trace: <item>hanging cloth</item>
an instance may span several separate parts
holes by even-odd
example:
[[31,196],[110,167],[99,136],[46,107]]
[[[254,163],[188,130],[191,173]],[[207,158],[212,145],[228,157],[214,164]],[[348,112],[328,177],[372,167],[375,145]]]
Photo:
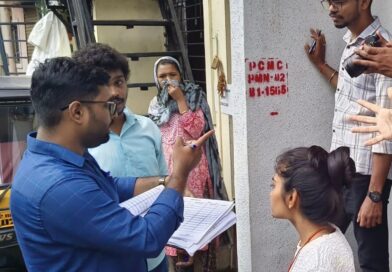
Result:
[[35,24],[30,34],[27,42],[35,47],[33,52],[31,61],[28,65],[26,72],[26,75],[32,75],[32,74],[37,66],[45,61],[45,59],[57,57],[71,57],[71,50],[67,32],[65,27],[63,24],[51,10],[42,18]]

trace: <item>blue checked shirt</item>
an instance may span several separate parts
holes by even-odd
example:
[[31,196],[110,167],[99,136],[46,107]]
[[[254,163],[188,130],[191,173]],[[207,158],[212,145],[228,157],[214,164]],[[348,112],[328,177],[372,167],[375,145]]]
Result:
[[171,189],[165,189],[154,203],[145,217],[134,216],[127,210],[120,207],[119,203],[131,197],[133,194],[136,178],[113,178],[99,168],[98,164],[88,152],[81,156],[61,146],[36,139],[36,132],[28,136],[27,149],[19,166],[13,184],[11,198],[11,211],[18,240],[28,271],[35,271],[147,271],[146,258],[158,256],[172,234],[183,220],[183,199],[179,193]]
[[[339,70],[339,77],[335,97],[335,108],[332,131],[333,131],[331,151],[341,146],[348,146],[350,149],[350,155],[355,162],[357,172],[364,175],[372,175],[372,153],[392,154],[392,141],[385,141],[370,147],[364,146],[364,142],[372,137],[372,134],[351,133],[351,129],[361,124],[348,120],[348,115],[354,115],[359,114],[363,115],[374,116],[373,113],[357,104],[356,101],[360,99],[375,103],[386,108],[392,108],[392,104],[387,95],[387,88],[392,86],[392,79],[379,74],[363,74],[355,78],[351,78],[342,65],[345,59],[359,46],[366,36],[373,34],[378,29],[386,40],[391,40],[392,36],[381,25],[379,20],[376,16],[374,22],[366,28],[357,38],[353,39],[350,30],[342,37],[347,44],[342,55]],[[392,179],[392,171],[389,170],[388,179]]]

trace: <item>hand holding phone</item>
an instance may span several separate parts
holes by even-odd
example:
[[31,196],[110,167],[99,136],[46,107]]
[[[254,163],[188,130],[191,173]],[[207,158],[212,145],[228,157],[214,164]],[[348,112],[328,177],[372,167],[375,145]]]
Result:
[[[317,41],[315,40],[314,39],[310,47],[308,52],[309,54],[313,52],[315,50],[316,44]],[[318,30],[317,32],[317,36],[320,37],[321,33],[321,30]]]

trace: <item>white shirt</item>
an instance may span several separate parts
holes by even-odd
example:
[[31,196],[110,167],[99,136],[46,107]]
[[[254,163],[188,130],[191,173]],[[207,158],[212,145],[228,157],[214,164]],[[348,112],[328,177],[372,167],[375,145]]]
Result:
[[[374,34],[376,30],[379,30],[384,38],[388,40],[392,40],[392,35],[381,26],[379,19],[375,16],[375,20],[358,36],[354,40],[350,31],[345,34],[343,38],[347,44],[342,55],[339,72],[338,86],[335,95],[335,108],[332,131],[333,130],[331,149],[332,151],[341,146],[346,146],[350,148],[350,157],[354,160],[357,172],[364,175],[372,175],[372,157],[373,153],[392,154],[392,141],[383,141],[372,146],[365,146],[364,142],[374,136],[372,133],[352,133],[351,129],[360,125],[358,122],[348,120],[348,115],[361,115],[376,116],[373,113],[355,102],[360,99],[375,103],[385,108],[392,109],[392,103],[387,94],[387,88],[392,86],[392,78],[387,77],[380,74],[363,74],[355,78],[351,78],[344,68],[342,64],[347,57],[353,53],[355,49],[359,46],[366,36]],[[388,179],[392,179],[392,168],[388,175]]]
[[295,254],[296,258],[291,268],[290,272],[355,272],[354,260],[352,250],[346,239],[339,229],[340,228],[333,226],[336,230],[332,233],[323,235],[311,241],[302,248],[298,244],[296,253]]

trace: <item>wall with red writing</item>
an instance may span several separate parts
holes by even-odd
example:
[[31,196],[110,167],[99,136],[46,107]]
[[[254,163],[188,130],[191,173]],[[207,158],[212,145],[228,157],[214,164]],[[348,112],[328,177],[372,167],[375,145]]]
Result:
[[262,58],[255,60],[245,59],[247,72],[246,76],[248,85],[248,96],[252,98],[275,96],[288,96],[288,64],[282,60],[277,58]]
[[[271,179],[273,175],[276,156],[287,149],[302,146],[319,145],[329,150],[332,132],[331,125],[334,111],[334,90],[309,61],[304,51],[304,44],[311,42],[309,31],[311,27],[321,29],[326,36],[326,61],[332,67],[337,68],[344,45],[343,37],[345,30],[336,29],[328,15],[328,11],[324,10],[319,1],[297,0],[231,0],[231,22],[233,83],[230,87],[232,97],[230,101],[233,105],[234,153],[235,188],[236,194],[236,209],[238,218],[237,233],[239,271],[287,271],[288,265],[294,253],[298,237],[290,223],[285,220],[272,219],[269,196]],[[386,25],[392,24],[392,19],[388,13],[392,10],[392,1],[378,0],[373,3],[373,10],[378,13],[382,22]],[[353,245],[352,232],[348,236]]]

